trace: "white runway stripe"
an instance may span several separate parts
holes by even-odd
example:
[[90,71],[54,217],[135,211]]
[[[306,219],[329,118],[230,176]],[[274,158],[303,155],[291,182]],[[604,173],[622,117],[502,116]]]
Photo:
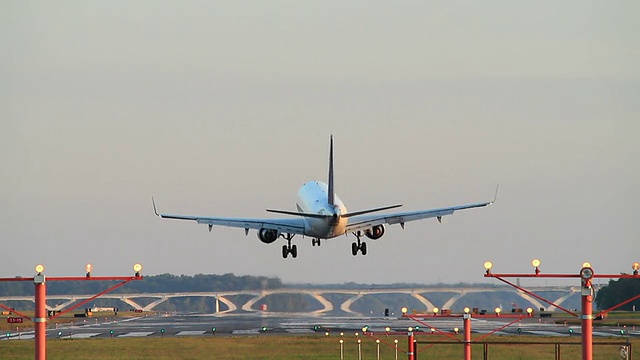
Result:
[[154,333],[155,332],[129,332],[129,333],[118,335],[116,336],[119,337],[145,337],[150,335]]
[[206,331],[181,331],[175,334],[177,336],[195,336],[202,335],[206,333]]
[[79,339],[88,338],[96,336],[101,335],[101,333],[80,333],[78,334],[72,334],[64,336],[59,337],[61,338],[66,339]]

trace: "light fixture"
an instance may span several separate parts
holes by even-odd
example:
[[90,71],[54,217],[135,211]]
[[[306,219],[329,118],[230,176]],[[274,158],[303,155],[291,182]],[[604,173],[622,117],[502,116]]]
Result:
[[408,332],[413,332],[413,327],[408,327]]
[[433,311],[434,315],[437,315],[439,311],[439,308],[435,307],[434,307],[432,311]]
[[591,264],[588,262],[584,262],[582,265],[583,268],[591,268]]
[[536,275],[540,273],[539,267],[541,263],[539,259],[535,258],[537,259],[533,259],[531,263],[532,265],[535,269],[535,273]]
[[387,333],[390,332],[391,328],[390,327],[386,327],[385,330]]
[[633,273],[633,275],[638,275],[638,272],[640,268],[640,263],[636,262],[635,261],[632,265]]
[[142,265],[138,263],[137,263],[133,266],[134,272],[135,270],[135,275],[136,277],[140,277],[140,272],[142,269]]
[[459,333],[459,329],[460,328],[456,327],[453,329],[456,335],[457,334]]
[[41,274],[44,270],[44,266],[40,264],[38,264],[35,268],[36,273]]
[[496,314],[496,315],[500,315],[501,311],[501,308],[498,307],[497,306],[494,310]]
[[594,272],[590,266],[583,266],[583,267],[580,271],[580,275],[583,280],[589,280],[594,276]]
[[91,271],[92,273],[93,268],[92,264],[88,263],[87,265],[86,263],[85,269],[86,273],[86,277],[89,278],[91,275]]
[[526,309],[528,310],[526,310],[529,315],[531,315],[533,313],[533,309],[530,307],[528,308]]
[[465,307],[464,309],[464,313],[467,314],[470,312],[470,308],[469,307]]
[[484,268],[486,269],[486,274],[490,274],[491,272],[491,270],[493,266],[492,262],[488,261],[487,260],[484,264]]
[[401,310],[401,311],[404,316],[407,312],[408,311],[407,307],[403,307]]

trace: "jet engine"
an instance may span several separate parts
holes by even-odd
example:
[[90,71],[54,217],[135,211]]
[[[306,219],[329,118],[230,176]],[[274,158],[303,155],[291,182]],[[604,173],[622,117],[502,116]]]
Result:
[[366,230],[365,233],[366,236],[371,239],[376,240],[383,236],[385,231],[384,226],[382,225],[378,225]]
[[272,243],[279,238],[280,234],[278,230],[268,229],[263,228],[258,231],[258,237],[260,241],[266,244],[268,244]]

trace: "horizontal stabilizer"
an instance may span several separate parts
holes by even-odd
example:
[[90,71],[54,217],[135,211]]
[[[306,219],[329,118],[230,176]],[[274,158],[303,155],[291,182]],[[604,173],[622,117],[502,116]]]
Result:
[[306,213],[291,211],[290,211],[268,209],[265,211],[269,212],[282,214],[299,216],[306,217],[315,218],[319,218],[324,219],[333,217],[330,215],[325,215],[310,213]]
[[365,214],[375,212],[391,209],[401,207],[402,205],[403,204],[399,204],[395,205],[383,207],[371,209],[358,211],[354,212],[350,212],[346,214],[345,214],[341,216],[347,218],[350,217]]

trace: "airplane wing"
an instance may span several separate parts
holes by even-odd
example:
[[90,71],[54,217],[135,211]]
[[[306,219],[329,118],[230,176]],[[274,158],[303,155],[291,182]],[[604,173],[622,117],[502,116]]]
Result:
[[286,218],[278,219],[256,218],[239,218],[213,217],[182,215],[164,214],[158,213],[153,201],[155,215],[167,219],[190,220],[195,221],[199,224],[205,224],[211,226],[221,226],[243,228],[248,231],[248,229],[268,229],[277,230],[283,233],[298,234],[303,234],[305,225],[303,218]]
[[407,222],[436,217],[440,222],[442,216],[450,215],[459,210],[469,209],[483,207],[493,204],[497,196],[497,188],[496,195],[492,201],[487,202],[475,203],[443,208],[385,214],[365,215],[355,216],[351,217],[349,222],[345,229],[346,232],[355,232],[369,229],[374,226],[385,224],[393,225],[394,224],[401,224],[402,227]]

